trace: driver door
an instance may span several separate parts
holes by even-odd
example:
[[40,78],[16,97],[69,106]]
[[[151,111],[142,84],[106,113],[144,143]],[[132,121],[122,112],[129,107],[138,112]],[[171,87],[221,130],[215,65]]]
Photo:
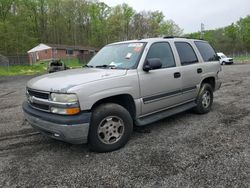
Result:
[[182,100],[182,94],[181,90],[182,82],[179,67],[176,67],[175,59],[174,58],[170,44],[167,42],[158,42],[152,44],[149,50],[147,55],[146,60],[152,58],[159,58],[162,63],[162,68],[154,70],[151,70],[147,72],[143,71],[139,71],[139,77],[140,87],[142,102],[142,116],[166,109],[181,102]]

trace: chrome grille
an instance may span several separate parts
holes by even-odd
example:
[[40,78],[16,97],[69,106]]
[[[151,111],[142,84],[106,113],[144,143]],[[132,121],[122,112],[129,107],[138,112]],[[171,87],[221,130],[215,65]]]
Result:
[[49,92],[38,91],[36,90],[27,89],[27,94],[26,92],[28,102],[31,106],[32,107],[36,109],[44,111],[48,111],[50,110],[50,106],[46,104],[42,104],[37,102],[37,100],[34,100],[35,98],[45,100],[49,100]]
[[30,103],[34,108],[42,110],[49,111],[49,106],[47,105],[34,103]]
[[30,96],[33,96],[39,98],[45,99],[49,99],[49,93],[47,92],[42,92],[34,90],[29,89],[27,90]]

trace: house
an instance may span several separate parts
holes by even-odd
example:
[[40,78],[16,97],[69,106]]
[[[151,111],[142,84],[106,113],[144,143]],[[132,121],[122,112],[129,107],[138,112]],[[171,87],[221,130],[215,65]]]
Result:
[[74,46],[58,44],[44,44],[42,43],[37,46],[31,49],[27,52],[29,56],[29,60],[30,64],[36,63],[37,61],[41,61],[50,60],[56,58],[64,59],[67,58],[78,58],[79,60],[84,59],[88,59],[94,55],[98,50],[95,48],[80,46]]

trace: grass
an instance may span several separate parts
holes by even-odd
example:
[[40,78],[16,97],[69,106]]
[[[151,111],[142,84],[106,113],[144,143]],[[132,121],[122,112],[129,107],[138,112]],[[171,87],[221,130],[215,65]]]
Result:
[[[44,61],[42,62],[37,62],[36,64],[32,65],[15,65],[7,67],[8,66],[0,66],[0,76],[7,76],[22,75],[26,75],[41,74],[46,73],[48,61]],[[76,59],[65,59],[67,60],[63,60],[63,61],[67,67],[74,68],[79,68],[83,66],[83,64],[79,63],[80,62]]]
[[82,62],[81,64],[77,59],[67,59],[63,60],[63,61],[67,67],[74,68],[79,68],[83,66]]
[[45,73],[47,69],[47,67],[42,64],[38,64],[34,65],[15,65],[7,67],[3,66],[0,67],[0,76],[5,76],[22,75],[30,75],[34,74]]
[[250,62],[250,55],[246,55],[248,56],[236,56],[234,57],[234,61],[239,62]]

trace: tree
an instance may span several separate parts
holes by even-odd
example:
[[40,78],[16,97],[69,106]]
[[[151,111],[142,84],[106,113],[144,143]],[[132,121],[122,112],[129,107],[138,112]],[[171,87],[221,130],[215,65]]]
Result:
[[124,23],[123,22],[124,26],[124,29],[126,37],[126,39],[133,38],[129,35],[130,33],[130,26],[132,19],[133,15],[134,17],[135,12],[132,7],[131,7],[127,4],[123,3],[125,4],[122,4],[123,17]]
[[250,50],[250,16],[245,17],[247,18],[242,18],[237,22],[238,28],[239,33],[238,33],[240,37],[239,37],[243,43],[243,45],[246,50]]
[[[204,38],[204,39],[208,41],[214,46],[217,51],[221,51],[227,54],[241,53],[246,51],[250,51],[250,16],[245,17],[241,19],[235,23],[233,23],[230,25],[226,27],[213,30],[209,30],[205,31]],[[192,38],[199,38],[199,32],[195,32],[197,33],[192,33],[185,36]]]
[[181,36],[183,34],[183,30],[172,20],[166,20],[168,21],[163,21],[163,22],[160,27],[160,34],[164,36]]
[[30,49],[39,43],[51,43],[88,46],[101,47],[108,43],[117,41],[150,37],[154,37],[164,35],[176,35],[181,33],[181,29],[171,20],[167,20],[162,12],[158,11],[151,12],[151,11],[136,12],[132,7],[125,3],[114,7],[110,7],[104,3],[96,0],[15,0],[1,0],[0,3],[0,53],[7,54],[14,54],[25,53]]
[[10,17],[11,12],[11,8],[14,6],[15,0],[1,0],[0,3],[0,11],[1,9],[0,14],[0,19],[1,21],[5,21],[8,17],[9,15]]

